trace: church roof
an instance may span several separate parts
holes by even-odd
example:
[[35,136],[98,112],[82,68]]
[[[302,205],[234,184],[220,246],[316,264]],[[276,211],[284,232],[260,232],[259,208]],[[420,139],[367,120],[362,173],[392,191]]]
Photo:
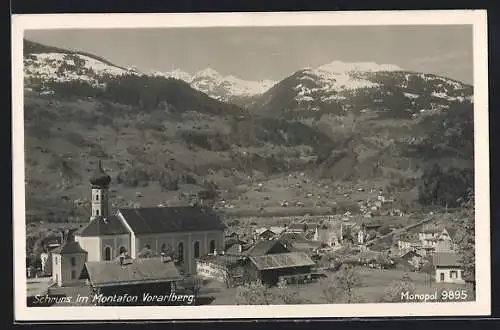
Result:
[[107,174],[103,170],[101,161],[99,159],[98,165],[94,173],[90,179],[90,183],[94,186],[101,187],[108,187],[111,181],[111,177]]
[[82,248],[77,241],[69,241],[64,244],[64,245],[53,250],[52,249],[52,253],[57,254],[68,254],[83,253],[87,253],[87,251]]
[[80,236],[101,236],[110,235],[127,234],[129,233],[127,229],[120,219],[116,215],[105,217],[98,217],[94,219],[85,226],[78,234]]
[[126,208],[119,209],[119,211],[135,234],[153,234],[171,232],[194,231],[224,230],[225,226],[216,214],[211,210],[207,210],[197,206],[175,206],[171,207]]

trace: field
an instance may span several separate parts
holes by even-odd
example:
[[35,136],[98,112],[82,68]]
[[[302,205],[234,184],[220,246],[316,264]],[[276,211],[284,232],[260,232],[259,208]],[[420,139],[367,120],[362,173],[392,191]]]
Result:
[[[387,289],[391,286],[393,282],[403,279],[406,275],[414,282],[416,294],[431,294],[437,292],[438,297],[444,291],[449,291],[466,290],[467,296],[467,301],[474,300],[473,292],[471,287],[467,285],[451,284],[443,284],[435,283],[433,277],[426,273],[408,272],[401,270],[377,270],[365,268],[360,268],[358,274],[361,279],[362,283],[360,287],[355,289],[355,294],[362,298],[361,303],[375,303],[380,301]],[[234,288],[227,289],[222,287],[222,284],[213,282],[201,290],[201,295],[211,296],[215,298],[212,304],[219,305],[233,305],[237,290],[238,289]],[[321,304],[329,303],[324,298],[323,293],[323,289],[319,281],[311,284],[290,286],[289,289],[297,293],[298,296],[310,303]]]

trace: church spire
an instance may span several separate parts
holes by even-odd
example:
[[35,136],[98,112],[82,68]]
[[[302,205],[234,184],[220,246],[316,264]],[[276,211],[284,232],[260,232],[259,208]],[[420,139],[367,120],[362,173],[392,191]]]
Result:
[[98,165],[93,175],[90,179],[90,183],[94,186],[96,187],[107,188],[109,185],[111,181],[111,177],[105,173],[103,169],[101,160],[98,160]]
[[98,165],[93,175],[90,179],[91,187],[91,194],[92,214],[90,220],[92,220],[101,217],[107,217],[109,208],[108,201],[108,195],[109,185],[111,181],[111,178],[103,169],[101,161],[99,159]]

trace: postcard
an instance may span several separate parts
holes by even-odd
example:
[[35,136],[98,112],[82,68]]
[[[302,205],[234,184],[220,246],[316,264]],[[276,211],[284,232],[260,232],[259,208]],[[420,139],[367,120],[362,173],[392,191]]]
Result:
[[486,10],[447,11],[399,11],[149,14],[94,14],[14,15],[12,29],[14,257],[15,318],[19,321],[160,320],[347,317],[453,316],[486,315],[490,313],[490,262],[488,84]]

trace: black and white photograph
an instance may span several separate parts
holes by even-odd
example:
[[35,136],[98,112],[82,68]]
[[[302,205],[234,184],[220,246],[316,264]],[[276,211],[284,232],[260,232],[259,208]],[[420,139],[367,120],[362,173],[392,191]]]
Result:
[[488,85],[485,11],[173,14],[25,15],[13,16],[13,164],[15,292],[16,317],[24,320],[151,319],[317,317],[480,315],[490,312]]

